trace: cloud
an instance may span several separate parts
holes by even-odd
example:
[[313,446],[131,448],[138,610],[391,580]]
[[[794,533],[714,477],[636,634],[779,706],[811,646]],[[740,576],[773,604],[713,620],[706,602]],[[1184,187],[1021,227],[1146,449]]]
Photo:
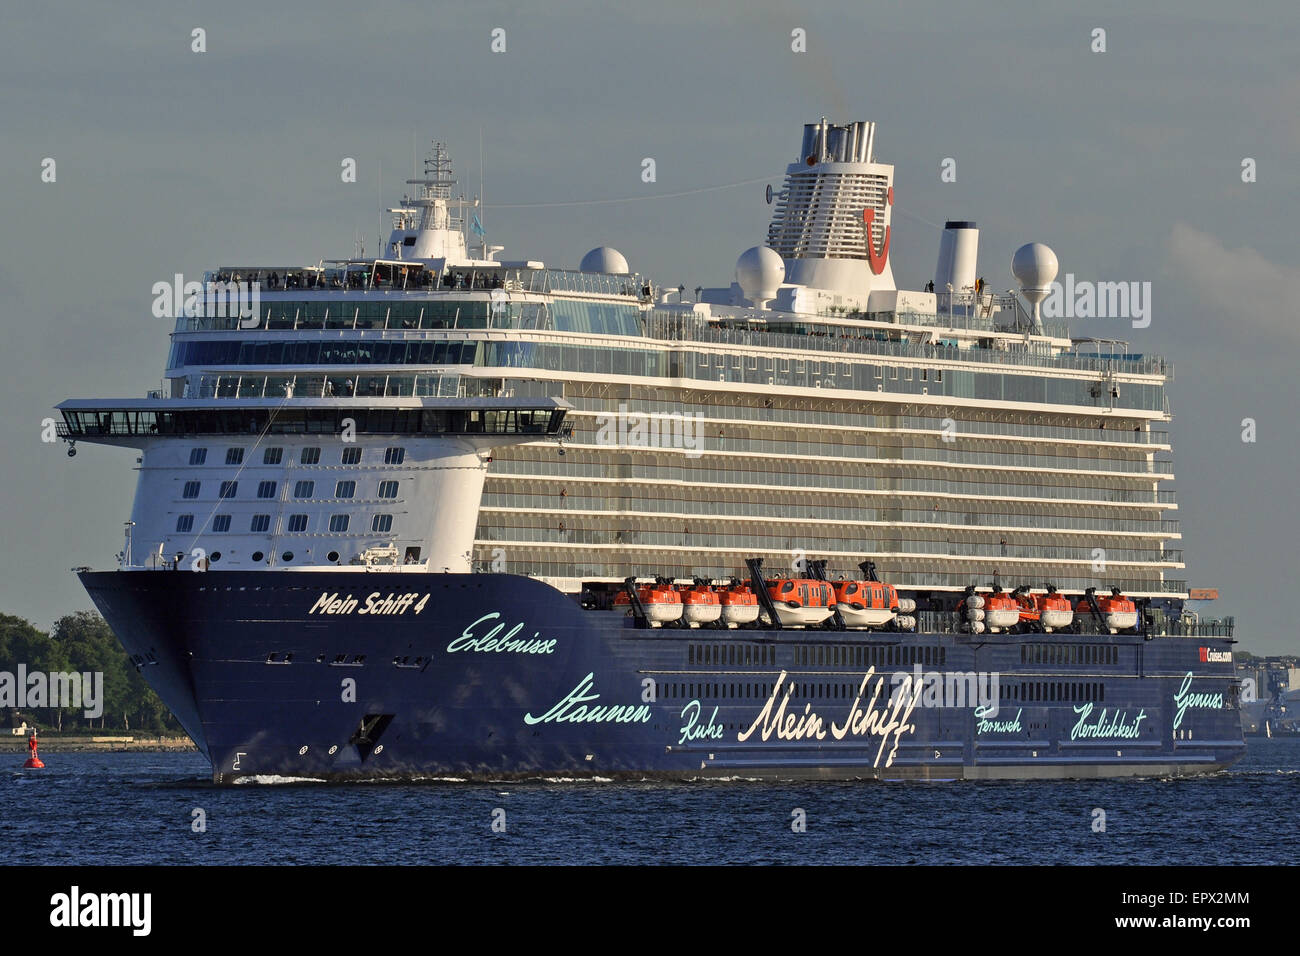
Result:
[[1300,268],[1276,263],[1251,247],[1228,248],[1216,237],[1179,222],[1173,228],[1167,243],[1167,256],[1170,267],[1192,295],[1211,308],[1236,330],[1249,330],[1261,337],[1275,337],[1293,341],[1300,338],[1300,332],[1288,306],[1289,297],[1300,284]]

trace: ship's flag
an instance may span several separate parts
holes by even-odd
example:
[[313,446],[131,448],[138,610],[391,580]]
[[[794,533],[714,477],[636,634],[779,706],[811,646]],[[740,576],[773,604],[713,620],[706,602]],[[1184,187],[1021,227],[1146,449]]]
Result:
[[472,231],[479,237],[482,238],[486,235],[476,212],[472,218],[471,227]]

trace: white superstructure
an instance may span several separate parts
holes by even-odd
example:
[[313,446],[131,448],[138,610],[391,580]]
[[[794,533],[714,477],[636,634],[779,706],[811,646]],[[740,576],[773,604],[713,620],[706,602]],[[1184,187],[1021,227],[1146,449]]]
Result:
[[[805,126],[800,155],[775,193],[766,241],[741,253],[731,284],[689,292],[655,287],[611,247],[597,246],[570,272],[532,260],[501,261],[471,214],[477,200],[454,197],[445,151],[436,146],[416,197],[394,208],[395,226],[384,254],[291,267],[223,267],[211,277],[257,282],[261,304],[251,320],[189,313],[176,320],[164,398],[65,403],[65,438],[114,441],[143,450],[128,565],[218,551],[223,566],[372,568],[413,558],[421,567],[532,573],[576,593],[584,583],[647,576],[727,578],[757,555],[772,569],[817,556],[842,571],[871,555],[884,579],[907,591],[955,591],[989,579],[1074,592],[1120,586],[1127,595],[1173,596],[1186,589],[1168,574],[1182,567],[1166,433],[1168,363],[1096,337],[1076,340],[1036,309],[1057,262],[1041,244],[1015,256],[1019,293],[984,282],[974,223],[953,221],[940,239],[934,282],[919,290],[897,289],[890,261],[894,167],[876,162],[873,123]],[[989,273],[1004,288],[1012,281],[1008,252]],[[480,438],[453,412],[479,415]],[[353,442],[344,442],[345,418],[357,425]]]

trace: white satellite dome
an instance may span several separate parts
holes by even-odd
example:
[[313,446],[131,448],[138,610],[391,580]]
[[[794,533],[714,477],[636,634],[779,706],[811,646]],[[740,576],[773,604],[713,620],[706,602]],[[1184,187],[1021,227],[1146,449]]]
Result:
[[757,303],[762,303],[775,297],[778,289],[785,279],[786,269],[783,259],[776,251],[766,246],[756,246],[745,250],[737,260],[736,269],[736,280],[745,298]]
[[1013,255],[1012,272],[1021,286],[1021,293],[1032,306],[1034,326],[1041,330],[1041,304],[1051,291],[1050,287],[1058,273],[1059,263],[1053,250],[1043,243],[1034,242],[1023,245]]
[[625,257],[615,249],[607,246],[601,246],[593,249],[583,256],[580,265],[580,271],[586,273],[626,274],[630,272],[628,263]]
[[1042,243],[1032,242],[1021,246],[1013,255],[1012,272],[1021,286],[1023,294],[1031,301],[1040,301],[1046,296],[1059,268],[1057,257],[1051,248]]

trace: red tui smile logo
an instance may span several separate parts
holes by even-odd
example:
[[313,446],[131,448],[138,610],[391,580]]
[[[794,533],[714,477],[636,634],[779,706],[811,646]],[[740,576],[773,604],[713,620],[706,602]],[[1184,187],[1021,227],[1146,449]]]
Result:
[[[881,251],[877,254],[871,238],[871,230],[875,217],[875,209],[868,207],[863,210],[864,228],[866,232],[866,245],[869,263],[873,273],[878,275],[882,273],[886,265],[889,251],[891,229],[890,225],[885,227]],[[894,198],[892,185],[887,192],[887,205],[892,206]]]

